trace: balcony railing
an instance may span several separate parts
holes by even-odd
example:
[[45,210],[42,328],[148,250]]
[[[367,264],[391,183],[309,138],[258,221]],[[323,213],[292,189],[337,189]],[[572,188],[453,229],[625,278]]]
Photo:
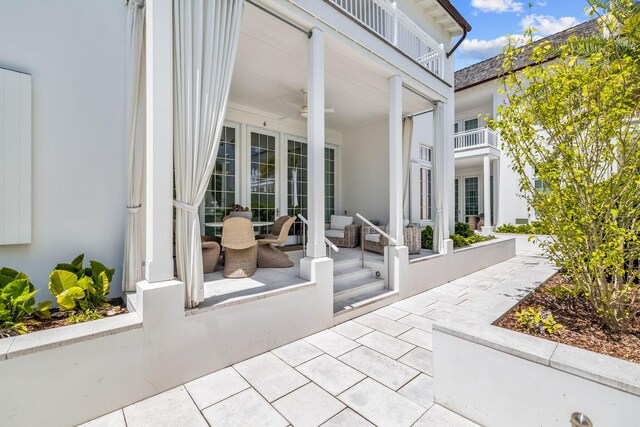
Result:
[[442,78],[444,65],[444,48],[439,44],[406,15],[396,7],[395,3],[388,0],[328,0],[366,27],[393,45],[431,72]]
[[454,134],[454,146],[455,150],[462,150],[472,148],[477,148],[487,146],[498,148],[498,135],[492,130],[488,128],[476,129],[469,131],[461,132]]

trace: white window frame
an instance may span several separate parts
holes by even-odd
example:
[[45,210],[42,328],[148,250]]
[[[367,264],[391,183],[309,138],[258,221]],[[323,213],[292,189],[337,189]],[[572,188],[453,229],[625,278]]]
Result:
[[[418,151],[418,164],[419,204],[419,218],[421,222],[433,222],[433,176],[434,172],[433,165],[433,147],[425,144],[419,144]],[[426,172],[429,179],[425,194],[423,191],[423,170],[428,172]],[[428,205],[425,213],[424,202],[426,197]]]

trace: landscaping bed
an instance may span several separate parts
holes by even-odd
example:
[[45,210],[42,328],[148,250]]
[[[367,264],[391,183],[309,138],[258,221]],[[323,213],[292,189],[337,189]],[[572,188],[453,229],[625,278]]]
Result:
[[[51,317],[47,319],[33,318],[24,319],[23,323],[26,329],[25,333],[29,333],[66,326],[72,324],[83,323],[87,321],[95,320],[127,313],[126,304],[122,298],[109,299],[109,306],[101,307],[88,313],[80,311],[68,311],[55,308],[50,310]],[[22,335],[15,329],[8,328],[6,329],[0,329],[0,339]]]
[[[640,363],[640,318],[636,317],[625,332],[613,332],[606,328],[595,311],[587,302],[585,298],[571,295],[564,295],[558,296],[558,289],[570,287],[569,279],[565,276],[558,273],[541,285],[498,321],[496,325],[500,327],[562,343],[637,363]],[[541,313],[543,318],[547,318],[550,313],[555,322],[563,326],[549,333],[542,328],[528,328],[519,323],[518,312],[527,311],[530,307]]]

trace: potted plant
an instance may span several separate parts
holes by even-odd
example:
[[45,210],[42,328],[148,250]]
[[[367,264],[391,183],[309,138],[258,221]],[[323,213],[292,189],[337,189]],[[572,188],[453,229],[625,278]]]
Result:
[[252,219],[252,211],[248,208],[250,207],[243,207],[242,205],[238,204],[233,204],[231,207],[231,212],[229,212],[229,216],[234,217],[242,217],[247,219],[250,220]]

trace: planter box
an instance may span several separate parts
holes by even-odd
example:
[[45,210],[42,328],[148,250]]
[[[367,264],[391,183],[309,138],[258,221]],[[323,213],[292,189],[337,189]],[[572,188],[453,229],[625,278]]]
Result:
[[506,284],[487,300],[476,303],[466,317],[434,325],[434,394],[436,402],[482,425],[490,427],[533,426],[556,426],[569,427],[571,413],[581,412],[588,416],[596,427],[637,426],[640,412],[640,365],[619,359],[494,326],[490,324],[516,304],[536,286],[524,289],[516,282]]

